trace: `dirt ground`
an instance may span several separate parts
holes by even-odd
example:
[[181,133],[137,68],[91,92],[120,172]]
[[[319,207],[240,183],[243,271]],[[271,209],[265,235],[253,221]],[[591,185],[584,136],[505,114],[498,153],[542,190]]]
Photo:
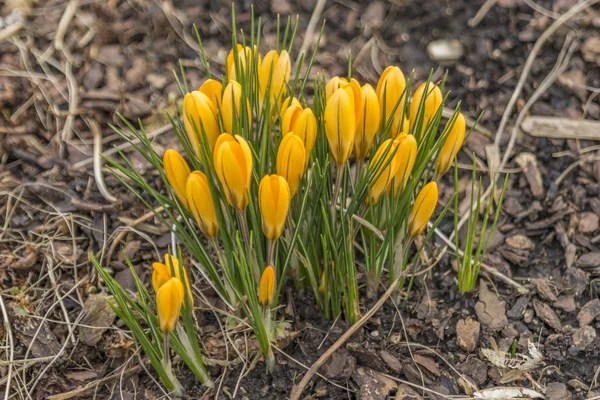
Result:
[[[451,109],[461,100],[463,113],[474,120],[485,109],[478,131],[473,132],[460,155],[461,188],[470,187],[470,154],[475,154],[480,172],[499,164],[490,149],[513,92],[520,91],[499,141],[500,157],[511,147],[503,171],[511,174],[500,221],[486,263],[499,274],[484,273],[475,291],[464,296],[458,292],[449,254],[419,278],[408,299],[396,306],[389,302],[339,350],[304,391],[305,398],[366,399],[472,396],[475,391],[488,398],[492,388],[513,387],[531,390],[552,400],[600,396],[600,279],[600,148],[595,140],[600,139],[600,9],[597,2],[560,25],[538,51],[521,85],[517,84],[537,41],[577,0],[489,0],[487,13],[482,0],[431,1],[409,0],[375,1],[329,0],[320,18],[327,21],[314,73],[325,70],[329,76],[345,73],[350,50],[358,80],[375,84],[382,69],[395,63],[422,82],[432,68],[438,80],[447,70]],[[96,254],[126,288],[134,285],[120,249],[132,259],[139,273],[148,278],[151,262],[171,244],[168,229],[153,218],[135,222],[148,212],[109,172],[101,171],[108,193],[101,193],[93,165],[95,135],[104,151],[121,143],[108,124],[119,124],[117,113],[143,122],[147,132],[158,132],[154,140],[159,150],[177,145],[164,112],[175,109],[181,99],[173,74],[181,61],[191,87],[197,87],[205,75],[190,26],[197,24],[213,69],[222,72],[231,33],[231,5],[224,0],[7,0],[0,4],[0,284],[5,324],[0,330],[0,386],[5,393],[9,374],[11,398],[61,399],[76,398],[161,398],[165,395],[132,337],[106,306],[105,291],[88,261],[88,252]],[[280,318],[289,321],[295,334],[278,344],[277,367],[269,376],[251,353],[242,360],[230,349],[226,357],[221,329],[213,313],[198,311],[215,387],[205,390],[180,366],[187,398],[285,399],[315,360],[345,332],[349,325],[320,318],[310,294],[286,291]],[[277,13],[299,15],[300,30],[295,49],[299,50],[317,0],[256,0],[253,8],[264,24],[265,44],[274,43]],[[539,116],[586,120],[586,125],[541,125]],[[156,182],[156,175],[131,148],[125,148],[135,166]],[[237,2],[238,27],[250,22],[250,3]],[[430,43],[457,54],[442,62]],[[434,257],[445,244],[436,238],[427,253]],[[240,331],[235,342],[244,344],[250,333]],[[525,118],[517,129],[513,128],[522,110]],[[306,39],[310,49],[317,39],[314,35]],[[446,232],[453,230],[450,219],[442,228]],[[448,180],[441,193],[452,191]],[[503,397],[517,397],[515,393],[503,391]],[[365,300],[363,311],[373,305]]]

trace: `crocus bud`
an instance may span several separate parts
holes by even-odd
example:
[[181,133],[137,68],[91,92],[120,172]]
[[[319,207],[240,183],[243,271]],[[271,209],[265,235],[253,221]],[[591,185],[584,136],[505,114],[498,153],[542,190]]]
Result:
[[[252,48],[248,46],[245,47],[240,44],[237,44],[237,54],[238,62],[240,67],[240,71],[245,77],[248,73],[246,70],[246,66],[249,65],[253,68],[253,57],[257,56],[258,60],[257,61],[259,68],[261,64],[261,58],[255,46]],[[235,57],[233,48],[228,55],[227,60],[228,79],[231,80],[238,81],[236,68],[235,61]],[[250,71],[250,75],[252,75],[252,71]]]
[[379,129],[381,117],[381,111],[379,101],[375,92],[371,85],[366,84],[361,88],[362,100],[362,107],[360,111],[354,141],[354,146],[356,158],[361,161],[367,156],[373,142],[375,135]]
[[325,130],[331,152],[335,161],[338,166],[342,166],[348,159],[352,151],[357,118],[354,109],[354,99],[352,90],[348,87],[337,89],[331,96],[325,107]]
[[273,105],[277,100],[282,101],[281,96],[285,90],[291,74],[291,63],[289,55],[286,50],[282,50],[280,54],[274,50],[270,50],[265,56],[261,63],[259,70],[259,81],[261,98],[265,98],[268,88],[270,91]]
[[289,132],[282,140],[278,149],[276,162],[277,174],[283,177],[287,182],[289,186],[291,197],[293,198],[297,192],[301,178],[305,170],[306,161],[304,144],[300,138],[292,132]]
[[391,126],[389,132],[390,137],[395,137],[400,133],[402,129],[408,129],[408,117],[402,118],[404,110],[406,95],[404,92],[406,85],[405,78],[400,68],[393,66],[389,66],[384,71],[380,77],[377,85],[376,92],[380,106],[383,110],[383,118],[381,122],[382,126],[381,131],[385,132],[391,118]]
[[234,207],[240,210],[245,209],[248,204],[248,200],[247,191],[250,186],[252,171],[252,154],[249,146],[245,139],[238,135],[233,136],[227,132],[219,136],[215,145],[214,156],[214,166],[218,177],[224,189],[228,202]]
[[425,91],[426,85],[428,94],[427,95],[424,102],[423,120],[423,127],[426,127],[432,118],[434,117],[442,103],[443,97],[441,91],[438,86],[431,82],[427,85],[424,81],[416,90],[412,98],[410,106],[410,124],[412,129],[417,120],[418,113]]
[[221,82],[213,79],[208,79],[199,87],[198,91],[206,95],[211,101],[213,107],[213,111],[216,116],[218,111],[221,106],[222,102],[223,86]]
[[231,80],[225,89],[222,100],[221,111],[223,126],[226,132],[234,132],[234,127],[243,127],[241,119],[243,118],[242,113],[246,112],[248,127],[252,124],[251,106],[248,98],[246,96],[246,106],[241,108],[242,98],[242,86],[237,82]]
[[180,316],[180,312],[184,299],[184,288],[180,280],[176,278],[171,278],[161,286],[156,295],[156,300],[160,330],[164,333],[172,333]]
[[436,207],[438,199],[438,190],[436,182],[432,181],[424,186],[419,193],[414,203],[409,219],[408,230],[411,237],[415,237],[422,234]]
[[290,96],[285,99],[282,103],[278,117],[283,118],[284,115],[288,108],[292,106],[297,106],[301,107],[301,104],[298,99],[292,96]]
[[299,106],[292,106],[288,108],[283,116],[282,125],[282,134],[285,135],[290,132],[291,132],[300,137],[304,144],[306,153],[306,160],[308,160],[316,139],[317,129],[317,122],[312,110],[308,108],[303,109]]
[[188,177],[186,184],[186,195],[189,208],[202,232],[209,237],[213,237],[218,231],[218,223],[207,177],[201,171],[193,171]]
[[436,175],[439,177],[447,172],[463,144],[466,130],[466,126],[465,119],[462,113],[459,112],[452,127],[447,135],[445,142],[439,153],[436,164]]
[[269,306],[271,302],[274,294],[275,286],[275,269],[271,266],[267,266],[263,272],[262,276],[260,280],[259,291],[259,303],[265,307]]
[[[152,283],[155,293],[157,293],[162,286],[173,277],[175,277],[187,286],[188,297],[191,305],[193,305],[193,297],[191,289],[191,285],[186,272],[185,268],[181,268],[179,262],[178,258],[170,254],[164,254],[164,263],[155,262],[151,265],[153,266]],[[183,276],[181,275],[180,270],[183,269]]]
[[373,175],[374,181],[370,186],[369,195],[369,201],[372,205],[377,204],[381,196],[387,189],[395,175],[397,167],[397,160],[396,153],[399,149],[400,141],[396,139],[387,139],[380,145],[369,164],[369,175]]
[[263,177],[259,186],[259,205],[262,218],[262,228],[265,235],[269,240],[276,240],[280,236],[283,229],[289,208],[291,196],[289,186],[285,179],[281,176],[273,174]]
[[342,85],[346,85],[348,82],[345,78],[337,76],[335,76],[329,80],[326,85],[326,101],[328,101],[331,97],[335,91],[341,87]]
[[165,151],[163,158],[164,169],[168,183],[175,193],[184,208],[188,208],[185,192],[185,184],[190,173],[190,169],[184,158],[176,151],[172,149],[169,149]]
[[220,133],[219,127],[215,112],[216,108],[207,95],[198,91],[193,91],[185,95],[183,107],[183,120],[187,135],[199,159],[202,159],[202,152],[200,147],[205,133],[210,149],[209,154],[212,150],[215,142]]
[[412,135],[401,134],[397,136],[400,144],[395,156],[397,169],[393,179],[393,190],[396,195],[403,191],[409,179],[417,157],[417,143],[415,137]]

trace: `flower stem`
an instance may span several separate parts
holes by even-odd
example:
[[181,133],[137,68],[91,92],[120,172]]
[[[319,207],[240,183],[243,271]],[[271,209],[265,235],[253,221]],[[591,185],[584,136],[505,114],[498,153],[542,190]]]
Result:
[[343,165],[338,165],[336,178],[333,195],[332,200],[331,208],[332,210],[332,214],[335,218],[336,207],[336,203],[337,204],[342,182],[343,172],[344,170]]

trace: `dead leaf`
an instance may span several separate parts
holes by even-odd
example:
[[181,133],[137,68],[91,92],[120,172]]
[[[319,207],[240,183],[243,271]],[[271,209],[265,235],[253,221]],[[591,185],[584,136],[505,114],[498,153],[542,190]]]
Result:
[[84,310],[86,314],[81,323],[82,326],[79,329],[79,337],[81,342],[89,346],[95,346],[101,339],[104,332],[110,328],[116,318],[116,314],[109,304],[107,295],[102,294],[90,295],[84,304]]

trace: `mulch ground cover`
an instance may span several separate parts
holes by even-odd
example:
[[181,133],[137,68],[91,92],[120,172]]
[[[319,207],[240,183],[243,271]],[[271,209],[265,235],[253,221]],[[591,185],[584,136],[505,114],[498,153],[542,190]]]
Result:
[[[0,40],[0,286],[11,330],[0,326],[2,360],[21,360],[12,365],[10,392],[18,398],[159,398],[165,394],[133,339],[107,306],[105,289],[87,259],[92,251],[126,288],[135,285],[123,259],[129,256],[141,276],[148,280],[152,262],[170,246],[170,229],[147,215],[147,211],[110,173],[101,170],[108,194],[101,192],[93,166],[94,136],[104,151],[121,143],[108,124],[120,124],[117,113],[142,122],[147,132],[158,132],[154,139],[158,152],[178,144],[165,113],[175,111],[182,99],[173,73],[184,66],[190,87],[195,88],[205,78],[191,24],[197,24],[213,70],[221,72],[231,44],[231,3],[226,1],[76,0],[6,0],[1,8],[0,31],[19,22],[21,27]],[[539,131],[519,132],[504,171],[511,173],[498,228],[485,263],[511,280],[511,284],[490,273],[483,273],[473,293],[458,293],[452,254],[447,253],[435,266],[432,262],[445,244],[435,236],[426,252],[433,266],[417,278],[407,298],[398,304],[386,303],[322,368],[303,394],[309,398],[443,398],[503,387],[529,388],[554,400],[600,396],[600,317],[600,149],[594,140],[573,139],[574,132],[566,131],[550,137]],[[487,185],[487,167],[496,165],[489,150],[505,109],[521,75],[523,65],[541,34],[577,1],[499,0],[476,18],[484,1],[338,1],[328,1],[320,17],[327,20],[313,72],[326,71],[328,76],[345,75],[350,50],[357,79],[374,84],[383,68],[394,63],[423,82],[432,69],[436,80],[448,71],[449,108],[462,101],[462,111],[473,120],[486,110],[459,156],[461,200],[470,189],[472,154]],[[283,294],[280,318],[289,321],[289,332],[277,342],[277,367],[267,375],[249,331],[239,328],[227,332],[213,312],[198,310],[209,369],[216,382],[213,389],[201,388],[183,366],[179,368],[187,398],[279,399],[287,397],[312,363],[349,328],[345,321],[320,318],[311,293],[288,287]],[[600,10],[597,4],[576,15],[551,36],[535,59],[498,148],[506,149],[517,114],[552,71],[559,57],[568,57],[554,82],[528,110],[528,116],[568,118],[596,123],[600,116]],[[298,50],[303,40],[317,0],[256,0],[253,11],[263,19],[265,48],[275,43],[277,14],[299,16]],[[130,146],[124,149],[136,167],[159,186],[159,178]],[[250,23],[251,5],[245,1],[236,3],[238,28]],[[0,379],[5,392],[9,366],[0,362]],[[453,184],[447,179],[441,187],[442,199],[447,199]],[[306,39],[308,50],[316,43],[320,23],[315,34]],[[219,301],[207,288],[204,292],[212,306]],[[449,217],[441,229],[450,234],[453,224]],[[363,300],[363,311],[375,302]]]

